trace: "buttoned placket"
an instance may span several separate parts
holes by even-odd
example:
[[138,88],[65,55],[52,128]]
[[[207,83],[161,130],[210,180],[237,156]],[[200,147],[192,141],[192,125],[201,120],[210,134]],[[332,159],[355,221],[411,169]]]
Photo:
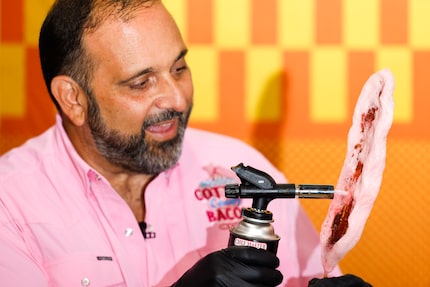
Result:
[[[130,271],[136,269],[136,261],[133,246],[144,245],[143,236],[139,237],[140,233],[140,229],[131,211],[126,204],[107,182],[104,178],[94,171],[90,170],[88,173],[89,186],[90,186],[89,194],[90,200],[94,209],[97,214],[109,241],[111,246],[112,252],[117,261],[127,285],[134,286],[132,282],[137,275]],[[114,216],[114,214],[121,214],[121,216]]]

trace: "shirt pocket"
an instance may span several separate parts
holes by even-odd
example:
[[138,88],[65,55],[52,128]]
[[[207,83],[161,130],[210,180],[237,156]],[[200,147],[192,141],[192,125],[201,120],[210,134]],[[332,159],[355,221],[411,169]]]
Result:
[[126,286],[125,282],[118,264],[113,257],[92,255],[71,255],[51,263],[46,266],[47,272],[52,286],[65,286],[69,287],[76,286],[82,286],[113,287]]

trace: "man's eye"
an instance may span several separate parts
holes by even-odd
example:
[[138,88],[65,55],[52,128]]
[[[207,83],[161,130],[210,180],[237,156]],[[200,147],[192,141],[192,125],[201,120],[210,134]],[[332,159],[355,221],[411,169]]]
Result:
[[130,87],[132,89],[142,89],[146,87],[148,83],[148,80],[146,80],[135,84],[131,84]]
[[180,73],[188,69],[188,66],[186,65],[182,65],[184,66],[181,66],[175,69],[176,74],[177,73]]

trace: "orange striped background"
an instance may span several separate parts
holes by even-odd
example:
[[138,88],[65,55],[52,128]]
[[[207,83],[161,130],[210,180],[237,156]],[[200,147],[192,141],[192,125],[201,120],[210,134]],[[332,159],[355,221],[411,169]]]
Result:
[[[425,27],[430,27],[430,5],[427,0],[334,0],[330,1],[316,0],[163,0],[176,18],[190,49],[189,58],[196,86],[195,109],[190,125],[238,137],[258,148],[284,172],[290,181],[297,183],[336,183],[345,155],[347,135],[355,102],[363,84],[370,74],[383,67],[392,68],[396,81],[395,101],[396,106],[394,123],[388,139],[387,163],[382,187],[360,242],[340,263],[344,272],[353,273],[363,277],[375,286],[430,286],[430,197],[429,193],[430,133],[428,126],[430,122],[430,34]],[[40,133],[54,122],[54,109],[45,90],[40,71],[37,48],[37,30],[52,0],[1,0],[0,71],[0,154],[21,143],[27,138]],[[320,227],[328,206],[328,201],[307,201],[302,202],[316,227]]]

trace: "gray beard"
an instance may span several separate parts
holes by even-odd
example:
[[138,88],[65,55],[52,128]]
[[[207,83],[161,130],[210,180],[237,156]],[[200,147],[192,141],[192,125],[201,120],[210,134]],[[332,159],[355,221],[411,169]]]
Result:
[[[119,131],[108,128],[100,114],[99,107],[93,96],[89,95],[89,101],[88,120],[90,129],[96,146],[101,155],[112,164],[132,172],[155,175],[170,168],[176,164],[182,152],[182,144],[185,131],[192,108],[192,106],[185,112],[179,112],[167,110],[157,115],[146,118],[142,126],[140,134],[134,135],[121,135]],[[173,139],[163,142],[154,141],[146,138],[145,132],[145,128],[153,124],[163,121],[172,119],[176,117],[179,119],[178,134]]]

